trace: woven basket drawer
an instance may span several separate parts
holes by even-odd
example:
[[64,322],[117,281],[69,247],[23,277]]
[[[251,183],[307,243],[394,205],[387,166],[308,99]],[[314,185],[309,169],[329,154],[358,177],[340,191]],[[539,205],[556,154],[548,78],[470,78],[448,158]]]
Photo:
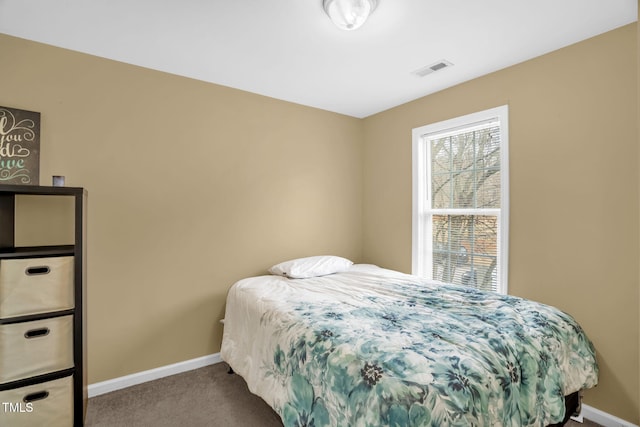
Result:
[[0,409],[0,426],[23,427],[71,427],[73,423],[73,375],[63,378],[42,383],[5,391],[0,391],[0,401],[2,405]]
[[74,367],[73,354],[73,315],[65,316],[34,321],[0,325],[0,384],[37,375]]
[[22,259],[0,259],[0,318],[5,318],[70,309],[74,307],[74,260],[70,255],[63,257],[32,258]]

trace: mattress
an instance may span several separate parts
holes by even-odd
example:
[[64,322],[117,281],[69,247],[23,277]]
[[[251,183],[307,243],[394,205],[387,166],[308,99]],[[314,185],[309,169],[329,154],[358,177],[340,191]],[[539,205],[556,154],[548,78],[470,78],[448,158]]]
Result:
[[519,298],[461,286],[440,284],[410,275],[369,265],[355,265],[347,271],[320,277],[293,279],[272,275],[243,279],[232,286],[228,293],[221,355],[234,371],[245,379],[251,392],[263,398],[280,416],[285,426],[310,425],[321,426],[543,426],[561,422],[565,415],[565,396],[597,385],[598,370],[594,347],[578,323],[570,315],[550,306]]

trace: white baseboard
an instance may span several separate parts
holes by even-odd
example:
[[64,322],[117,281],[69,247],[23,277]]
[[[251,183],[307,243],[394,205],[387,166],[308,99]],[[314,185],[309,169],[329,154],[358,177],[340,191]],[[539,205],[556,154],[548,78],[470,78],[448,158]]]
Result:
[[605,427],[640,427],[637,425],[629,422],[619,418],[600,410],[589,406],[583,403],[582,408],[581,416],[589,420],[601,425]]
[[88,396],[89,398],[110,392],[157,379],[218,363],[222,361],[219,353],[213,354],[169,365],[120,377],[105,381],[88,385]]

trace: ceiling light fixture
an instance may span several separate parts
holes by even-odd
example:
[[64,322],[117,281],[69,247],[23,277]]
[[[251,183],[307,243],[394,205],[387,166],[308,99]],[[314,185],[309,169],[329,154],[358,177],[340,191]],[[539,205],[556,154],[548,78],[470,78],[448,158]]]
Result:
[[344,30],[354,30],[362,26],[377,5],[377,0],[323,0],[323,6],[325,11],[335,25]]

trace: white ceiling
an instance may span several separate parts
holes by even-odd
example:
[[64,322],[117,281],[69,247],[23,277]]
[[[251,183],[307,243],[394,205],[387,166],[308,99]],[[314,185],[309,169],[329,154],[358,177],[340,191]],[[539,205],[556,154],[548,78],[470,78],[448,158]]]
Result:
[[[637,20],[638,0],[378,0],[378,6],[364,26],[353,32],[341,31],[333,25],[323,11],[321,0],[0,0],[0,32],[6,34],[128,63],[244,90],[280,99],[361,118],[619,27]],[[421,78],[410,73],[417,69],[444,59],[455,65]],[[0,53],[4,65],[11,60]]]

